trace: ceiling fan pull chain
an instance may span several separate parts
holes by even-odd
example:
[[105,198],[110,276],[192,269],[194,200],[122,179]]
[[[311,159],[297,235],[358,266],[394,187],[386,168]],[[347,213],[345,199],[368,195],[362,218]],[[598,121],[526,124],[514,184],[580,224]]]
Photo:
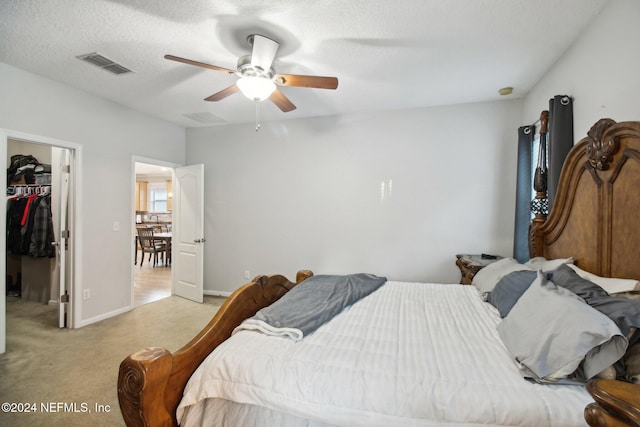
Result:
[[255,131],[258,132],[260,128],[259,117],[259,101],[257,100],[255,100],[255,120],[256,122]]

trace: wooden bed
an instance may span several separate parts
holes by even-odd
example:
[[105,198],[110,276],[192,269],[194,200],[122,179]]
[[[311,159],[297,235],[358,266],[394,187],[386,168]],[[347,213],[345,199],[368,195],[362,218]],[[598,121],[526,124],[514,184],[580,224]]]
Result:
[[[531,225],[530,236],[531,255],[550,259],[572,257],[580,268],[601,276],[640,279],[640,229],[638,222],[640,205],[640,122],[616,122],[604,118],[595,124],[584,139],[574,146],[566,159],[553,209],[548,218],[537,216]],[[146,348],[127,357],[119,366],[118,393],[122,413],[127,426],[177,426],[176,411],[186,384],[192,374],[210,352],[229,337],[236,326],[262,308],[276,301],[297,284],[311,276],[312,272],[304,270],[298,273],[294,284],[281,275],[259,276],[233,293],[207,326],[185,346],[174,353],[161,348]],[[591,426],[640,425],[640,385],[610,380],[591,380],[587,387],[595,401],[585,409],[585,418]]]
[[[616,122],[610,119],[601,119],[589,130],[588,135],[573,147],[565,161],[558,186],[557,197],[548,219],[534,219],[531,229],[530,245],[532,256],[541,256],[550,259],[572,256],[579,267],[600,276],[640,279],[640,122]],[[640,425],[640,385],[610,380],[592,380],[587,388],[596,401],[585,409],[585,418],[590,426],[615,426]]]

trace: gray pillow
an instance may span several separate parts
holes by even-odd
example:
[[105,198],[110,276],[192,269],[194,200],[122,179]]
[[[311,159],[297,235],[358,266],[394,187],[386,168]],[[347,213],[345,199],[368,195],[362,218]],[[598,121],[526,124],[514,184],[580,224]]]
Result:
[[554,382],[568,377],[580,367],[579,374],[575,379],[586,380],[596,375],[622,357],[627,347],[627,341],[613,321],[606,316],[584,303],[582,299],[566,289],[557,286],[546,279],[544,273],[538,272],[537,277],[526,292],[519,299],[510,312],[497,327],[500,336],[510,353],[521,366],[524,376],[541,381]]
[[[572,269],[566,265],[558,268],[553,275],[553,282],[557,285],[565,288],[571,291],[585,300],[590,306],[611,318],[621,330],[623,335],[628,336],[632,344],[640,339],[640,334],[637,332],[640,328],[640,301],[634,300],[620,296],[610,296],[604,289],[592,282],[581,277]],[[632,328],[636,328],[636,333],[631,338],[630,334]]]
[[581,277],[571,268],[566,265],[562,265],[553,272],[552,281],[557,285],[568,289],[577,295],[586,300],[593,297],[608,297],[609,295],[602,287],[588,280]]
[[535,270],[524,265],[512,258],[503,258],[486,266],[478,271],[472,280],[472,285],[476,287],[482,296],[485,298],[488,292],[492,291],[502,277],[514,271],[528,270],[535,271]]
[[500,313],[500,316],[504,318],[537,277],[537,271],[522,270],[510,273],[502,277],[498,282],[493,290],[487,295],[487,301],[496,307]]

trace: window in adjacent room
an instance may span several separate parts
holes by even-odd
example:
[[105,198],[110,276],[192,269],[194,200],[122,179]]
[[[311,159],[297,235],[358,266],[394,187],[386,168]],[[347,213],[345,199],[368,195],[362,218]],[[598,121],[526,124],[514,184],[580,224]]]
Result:
[[168,210],[167,199],[168,201],[167,187],[165,182],[160,182],[156,183],[149,183],[149,206],[151,212],[167,212]]

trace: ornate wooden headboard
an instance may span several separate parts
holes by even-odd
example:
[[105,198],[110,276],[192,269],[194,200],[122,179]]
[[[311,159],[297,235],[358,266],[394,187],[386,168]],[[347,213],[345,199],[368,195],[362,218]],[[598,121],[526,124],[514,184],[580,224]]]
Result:
[[575,145],[566,158],[560,178],[554,204],[546,221],[532,224],[530,235],[531,256],[543,256],[548,259],[572,257],[580,268],[602,276],[640,279],[640,122],[616,122],[610,119],[600,119],[590,130],[587,136]]

